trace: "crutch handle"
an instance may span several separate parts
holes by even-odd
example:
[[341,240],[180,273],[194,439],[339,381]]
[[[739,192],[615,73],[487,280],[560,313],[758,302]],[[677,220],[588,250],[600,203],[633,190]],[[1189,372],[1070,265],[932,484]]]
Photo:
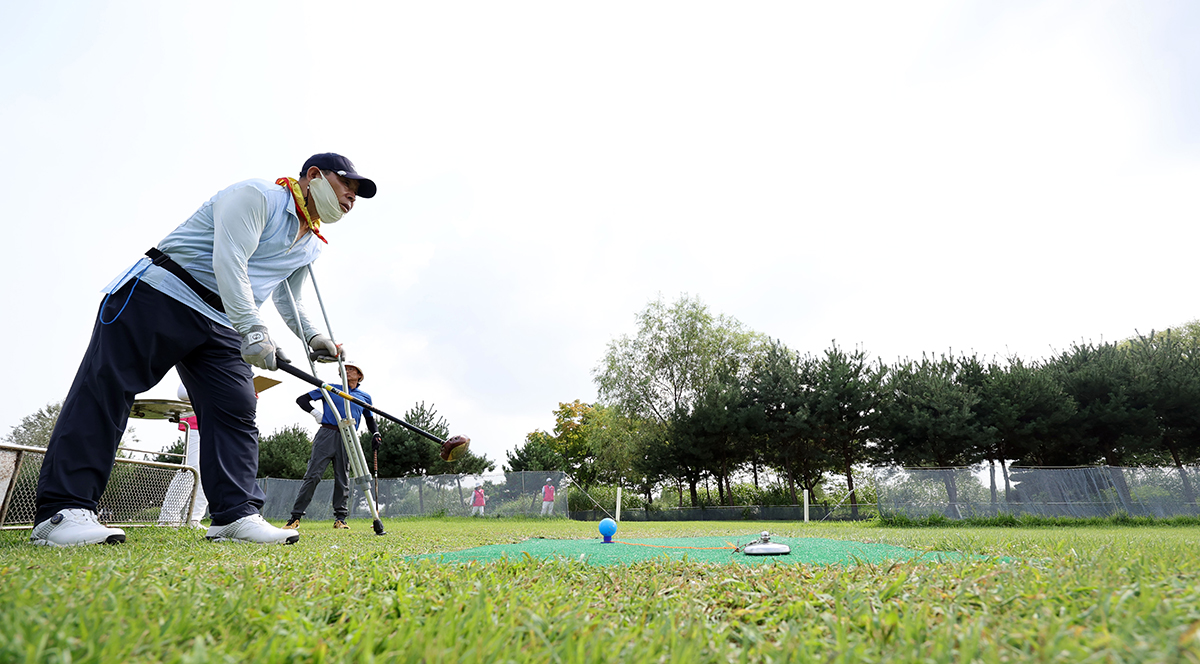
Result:
[[311,351],[309,354],[309,360],[322,363],[331,363],[336,362],[338,358],[324,349]]

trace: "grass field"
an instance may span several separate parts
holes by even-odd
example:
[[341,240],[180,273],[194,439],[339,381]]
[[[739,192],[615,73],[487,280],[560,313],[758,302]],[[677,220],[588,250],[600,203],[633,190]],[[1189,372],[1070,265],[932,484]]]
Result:
[[[835,524],[764,524],[780,534],[885,543],[922,551],[951,551],[978,556],[951,563],[870,563],[830,566],[720,564],[664,559],[601,567],[572,560],[512,559],[451,565],[415,556],[489,544],[518,542],[528,537],[595,538],[595,524],[563,521],[445,519],[390,520],[386,537],[374,537],[367,522],[352,522],[353,531],[334,531],[325,524],[306,524],[299,545],[271,547],[206,543],[198,531],[131,529],[127,545],[64,550],[31,547],[27,531],[0,532],[0,662],[680,662],[713,661],[926,662],[1011,661],[1200,662],[1200,527],[907,528]],[[619,537],[722,536],[745,539],[764,523],[623,523]]]

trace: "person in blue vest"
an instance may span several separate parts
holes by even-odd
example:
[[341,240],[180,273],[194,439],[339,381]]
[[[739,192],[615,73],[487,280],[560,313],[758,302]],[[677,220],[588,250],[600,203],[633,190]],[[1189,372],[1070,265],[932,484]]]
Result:
[[[95,512],[114,466],[117,450],[136,395],[152,389],[174,366],[191,399],[200,427],[200,474],[211,517],[207,540],[290,544],[299,540],[298,532],[269,525],[259,513],[266,497],[255,481],[258,465],[256,402],[251,366],[273,371],[284,358],[258,311],[269,296],[288,327],[312,349],[340,355],[344,350],[310,323],[300,300],[301,287],[326,242],[321,225],[334,223],[353,208],[357,199],[374,197],[377,188],[343,156],[325,152],[308,158],[296,178],[242,181],[217,192],[137,262],[106,286],[91,339],[62,408],[39,471],[32,544],[62,546],[125,542],[124,530],[103,525]],[[289,287],[296,297],[295,308],[288,296]]]
[[[345,399],[331,394],[337,413],[327,411],[321,389],[315,389],[297,398],[297,404],[317,421],[320,427],[314,437],[312,450],[302,485],[293,506],[290,519],[284,527],[288,529],[298,529],[302,518],[329,463],[333,463],[334,490],[332,496],[335,529],[347,529],[349,489],[349,459],[336,422],[345,417]],[[346,361],[345,366],[350,395],[373,406],[372,396],[359,388],[364,376],[360,364]],[[360,417],[365,417],[368,429],[372,433],[373,447],[377,450],[382,438],[372,413],[351,402],[350,407],[354,429],[358,429]],[[333,384],[334,389],[344,389],[341,385]]]

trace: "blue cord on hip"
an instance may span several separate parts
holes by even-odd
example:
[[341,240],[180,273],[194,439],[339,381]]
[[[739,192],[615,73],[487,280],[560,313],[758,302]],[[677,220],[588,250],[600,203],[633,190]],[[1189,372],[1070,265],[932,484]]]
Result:
[[[126,299],[121,308],[111,320],[107,321],[103,321],[103,311],[113,293],[107,293],[104,301],[101,306],[100,321],[101,325],[109,325],[113,323],[117,320],[128,304],[137,285],[140,281],[140,277],[148,270],[152,263],[148,263],[135,277],[135,280]],[[121,281],[123,282],[128,276],[137,266],[137,263],[122,276]],[[119,286],[118,288],[114,290],[119,290]]]

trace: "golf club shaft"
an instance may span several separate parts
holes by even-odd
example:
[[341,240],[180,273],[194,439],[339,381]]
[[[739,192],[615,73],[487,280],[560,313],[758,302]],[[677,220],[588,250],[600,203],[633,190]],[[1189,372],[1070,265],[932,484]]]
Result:
[[396,423],[423,437],[440,444],[446,443],[441,438],[401,419],[391,415],[343,391],[332,386],[284,361],[280,361],[277,365],[279,369],[289,374],[313,385],[321,389],[340,396],[361,407]]

